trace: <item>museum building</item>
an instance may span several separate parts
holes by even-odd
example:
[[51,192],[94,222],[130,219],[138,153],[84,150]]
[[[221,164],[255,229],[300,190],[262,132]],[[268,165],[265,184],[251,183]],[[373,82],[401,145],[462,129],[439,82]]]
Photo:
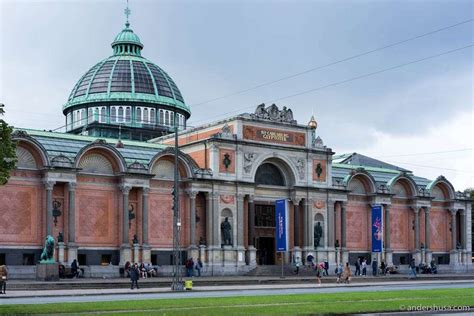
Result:
[[[186,128],[191,112],[173,79],[161,68],[142,56],[143,44],[127,22],[112,44],[113,54],[88,70],[75,85],[63,109],[66,120],[66,133],[17,128],[14,133],[18,161],[8,183],[0,188],[0,264],[7,264],[14,277],[33,277],[46,236],[53,235],[57,242],[55,254],[58,261],[67,265],[75,259],[86,269],[86,276],[118,276],[126,261],[149,262],[160,267],[163,275],[171,271],[173,242],[173,230],[174,126],[178,125],[179,161],[180,238],[183,257],[201,258],[205,266],[204,274],[246,274],[259,266],[302,261],[310,254],[320,261],[355,263],[358,257],[383,259],[390,265],[405,267],[414,257],[416,264],[434,261],[444,270],[465,271],[472,265],[471,216],[470,198],[454,189],[449,180],[442,176],[432,180],[415,176],[411,171],[356,153],[336,155],[317,134],[317,122],[312,116],[307,124],[298,124],[289,108],[262,104],[252,113],[246,113],[194,128]],[[288,200],[289,250],[282,255],[275,250],[275,200]],[[371,253],[371,213],[373,205],[381,205],[383,210],[383,251],[379,254]],[[225,232],[221,229],[224,221],[229,222]]]

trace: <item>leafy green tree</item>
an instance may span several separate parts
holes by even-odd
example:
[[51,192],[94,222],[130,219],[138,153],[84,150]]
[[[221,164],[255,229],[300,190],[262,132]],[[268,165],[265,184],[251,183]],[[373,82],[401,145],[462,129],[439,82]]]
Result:
[[[4,120],[0,118],[0,185],[6,184],[10,176],[10,171],[15,167],[16,161],[16,147],[14,141],[12,141],[12,136],[13,128],[7,124]],[[0,117],[4,115],[4,105],[0,103]]]

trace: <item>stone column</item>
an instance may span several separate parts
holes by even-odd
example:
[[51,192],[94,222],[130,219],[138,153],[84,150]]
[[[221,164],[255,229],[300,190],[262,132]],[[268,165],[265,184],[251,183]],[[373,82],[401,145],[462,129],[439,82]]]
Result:
[[293,198],[295,199],[292,199],[294,207],[294,221],[293,225],[294,231],[294,237],[293,258],[294,262],[301,262],[302,260],[302,254],[300,246],[299,235],[300,228],[299,224],[300,212],[300,205],[301,199]]
[[326,228],[327,232],[326,237],[327,235],[327,258],[330,266],[337,264],[336,261],[335,235],[335,227],[334,223],[335,209],[334,204],[335,206],[335,202],[330,200],[329,202],[328,200],[328,205],[326,206],[327,210],[327,220],[326,218],[327,223]]
[[76,219],[75,210],[75,197],[76,183],[72,182],[68,182],[68,187],[69,202],[68,211],[68,254],[67,252],[68,259],[68,263],[71,264],[75,258],[77,261],[77,246],[75,242],[75,217]]
[[236,245],[237,251],[237,255],[236,259],[237,265],[245,265],[245,259],[244,236],[244,199],[245,195],[239,192],[237,195],[237,222],[236,220],[237,225],[236,229],[237,235],[237,241]]
[[196,191],[189,191],[186,193],[188,193],[190,201],[190,232],[189,230],[190,236],[190,248],[197,248],[196,245],[196,216],[196,196],[198,192]]
[[385,256],[386,264],[391,266],[392,264],[392,253],[390,237],[391,233],[390,224],[390,205],[385,203],[384,208],[384,217],[385,221],[384,230],[384,236]]
[[131,188],[132,187],[125,185],[121,186],[122,196],[122,211],[123,215],[122,230],[122,242],[120,254],[120,265],[124,265],[127,261],[131,261],[131,250],[129,240],[129,217],[128,213],[129,195]]
[[414,222],[412,229],[414,232],[414,248],[412,254],[412,255],[415,260],[416,266],[424,261],[424,254],[421,252],[420,247],[420,235],[419,214],[419,208],[415,206],[411,206],[412,211],[413,209],[414,217]]
[[52,181],[45,180],[44,183],[46,191],[46,236],[51,235],[52,237],[53,231],[53,214],[52,216],[53,206],[52,204],[53,200],[53,190],[55,183],[56,182]]
[[458,260],[457,241],[457,230],[456,217],[457,209],[453,208],[449,209],[449,210],[451,214],[451,230],[452,248],[450,252],[450,264],[451,266],[456,265],[458,264]]
[[304,201],[304,219],[303,223],[304,239],[303,243],[304,257],[308,257],[306,256],[311,252],[316,260],[316,254],[314,251],[314,245],[313,232],[314,228],[311,211],[312,207],[311,203],[313,202],[309,199],[305,198]]
[[432,254],[430,248],[430,207],[425,207],[425,263],[430,264],[432,258]]
[[[212,245],[219,248],[220,246],[219,238],[220,230],[220,222],[219,201],[219,193],[215,192],[212,195],[212,199],[213,219],[213,225],[214,223],[213,232],[213,241]],[[236,227],[232,227],[233,230]],[[234,240],[231,241],[234,242]]]
[[149,219],[149,193],[150,189],[146,187],[142,189],[142,262],[147,263],[151,263],[151,248],[148,243],[149,241],[149,232],[148,227]]
[[255,210],[254,197],[253,195],[249,195],[248,200],[248,241],[247,260],[250,266],[256,266],[257,262],[256,261],[255,234]]
[[461,224],[460,222],[461,228],[461,249],[462,254],[461,261],[460,263],[465,264],[467,263],[466,254],[466,211],[463,209],[461,209],[460,212],[460,218]]
[[347,202],[343,201],[342,203],[341,201],[341,254],[342,258],[341,259],[344,266],[347,261],[348,263],[348,255],[346,243],[346,212]]
[[212,244],[212,235],[213,230],[212,223],[213,225],[212,218],[212,212],[211,193],[207,193],[205,194],[206,202],[206,239],[207,247],[209,248]]

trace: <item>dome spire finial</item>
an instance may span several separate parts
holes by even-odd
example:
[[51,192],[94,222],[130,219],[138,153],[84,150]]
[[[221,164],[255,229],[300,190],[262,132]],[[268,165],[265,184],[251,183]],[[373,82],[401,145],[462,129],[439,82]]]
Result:
[[129,19],[130,14],[131,16],[131,11],[128,6],[128,0],[127,1],[127,5],[124,11],[126,18],[126,24],[125,24],[127,28],[130,26]]

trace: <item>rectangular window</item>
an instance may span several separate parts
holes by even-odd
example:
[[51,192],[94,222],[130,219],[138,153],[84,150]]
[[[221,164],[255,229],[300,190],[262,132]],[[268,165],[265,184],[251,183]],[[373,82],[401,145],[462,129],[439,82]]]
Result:
[[88,123],[92,123],[93,121],[93,110],[92,108],[88,108]]
[[102,254],[101,257],[101,265],[108,265],[110,264],[112,259],[112,255],[108,254]]
[[124,111],[123,107],[120,106],[118,109],[117,123],[118,122],[123,122],[124,116]]
[[169,111],[165,111],[165,125],[169,126],[170,124],[170,116],[169,118],[170,113]]
[[5,253],[0,253],[0,265],[5,265],[6,263],[6,257]]
[[275,227],[275,207],[272,205],[255,205],[255,226],[260,227]]
[[23,257],[22,264],[25,265],[34,265],[35,263],[35,255],[32,253],[23,253]]
[[87,264],[87,255],[85,254],[78,254],[78,262],[80,266],[88,265]]
[[100,109],[99,122],[104,123],[106,122],[106,107],[103,107]]
[[174,116],[175,116],[174,112],[170,112],[171,120],[171,126],[174,126]]

